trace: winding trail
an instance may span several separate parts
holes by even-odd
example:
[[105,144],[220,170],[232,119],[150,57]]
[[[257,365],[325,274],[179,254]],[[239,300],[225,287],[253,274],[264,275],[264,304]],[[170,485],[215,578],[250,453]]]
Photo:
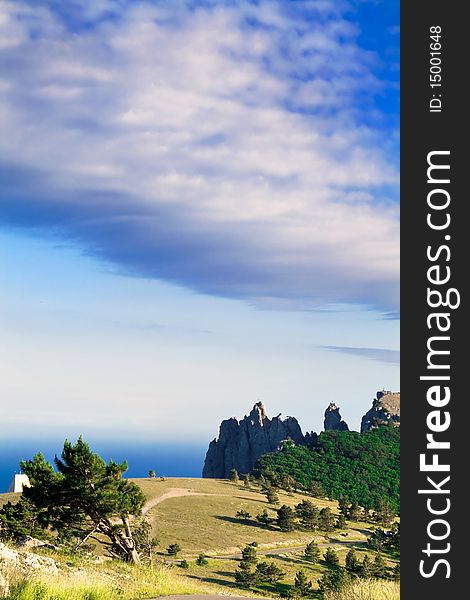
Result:
[[142,514],[145,515],[153,508],[164,501],[172,498],[190,496],[217,496],[214,494],[201,492],[197,492],[183,488],[170,488],[169,491],[163,494],[148,501],[144,506],[142,510]]

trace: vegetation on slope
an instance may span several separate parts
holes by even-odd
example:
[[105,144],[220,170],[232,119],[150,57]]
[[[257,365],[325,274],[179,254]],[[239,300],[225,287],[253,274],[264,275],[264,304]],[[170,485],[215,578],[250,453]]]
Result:
[[383,426],[377,429],[362,433],[351,431],[327,431],[320,434],[314,447],[310,447],[285,444],[280,452],[265,455],[260,458],[255,468],[255,475],[269,478],[273,474],[281,481],[287,474],[305,489],[310,489],[313,483],[320,484],[328,496],[336,499],[345,498],[368,509],[378,508],[381,502],[388,502],[395,513],[399,512],[400,458],[400,435],[399,428]]

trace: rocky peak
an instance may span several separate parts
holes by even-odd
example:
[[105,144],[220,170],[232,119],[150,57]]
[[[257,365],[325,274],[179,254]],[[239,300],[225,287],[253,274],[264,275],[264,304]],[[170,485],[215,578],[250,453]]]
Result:
[[203,477],[210,478],[227,478],[233,468],[244,474],[251,472],[257,459],[264,454],[278,450],[281,442],[289,438],[297,444],[303,443],[304,438],[298,422],[294,417],[283,417],[279,415],[270,419],[263,402],[257,402],[249,414],[239,421],[235,418],[222,421],[219,431],[219,437],[211,442],[207,452],[203,469]]
[[324,430],[326,431],[330,430],[349,431],[347,423],[343,421],[339,411],[339,407],[333,402],[331,402],[326,410],[324,414]]
[[253,407],[252,411],[250,413],[249,418],[253,421],[258,421],[262,428],[265,419],[267,419],[267,412],[265,407],[262,401],[258,401]]
[[389,425],[400,426],[400,393],[383,390],[377,392],[376,397],[373,401],[372,407],[363,417],[361,423],[361,433],[378,427],[381,425]]

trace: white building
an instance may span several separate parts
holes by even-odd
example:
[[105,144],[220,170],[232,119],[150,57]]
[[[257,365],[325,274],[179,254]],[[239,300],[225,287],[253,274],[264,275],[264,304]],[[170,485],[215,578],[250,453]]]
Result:
[[30,487],[30,482],[28,476],[25,474],[14,474],[13,478],[7,491],[9,493],[13,492],[14,493],[20,493],[23,491],[23,487]]

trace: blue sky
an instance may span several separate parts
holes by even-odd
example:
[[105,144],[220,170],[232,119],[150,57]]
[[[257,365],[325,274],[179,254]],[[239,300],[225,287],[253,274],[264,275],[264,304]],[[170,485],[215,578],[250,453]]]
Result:
[[215,436],[220,419],[233,415],[242,416],[261,398],[271,414],[294,414],[306,429],[321,429],[323,409],[334,399],[354,429],[378,388],[398,389],[399,206],[398,1],[173,1],[0,1],[0,123],[0,259],[1,391],[4,436],[89,436],[105,438],[208,440]]

